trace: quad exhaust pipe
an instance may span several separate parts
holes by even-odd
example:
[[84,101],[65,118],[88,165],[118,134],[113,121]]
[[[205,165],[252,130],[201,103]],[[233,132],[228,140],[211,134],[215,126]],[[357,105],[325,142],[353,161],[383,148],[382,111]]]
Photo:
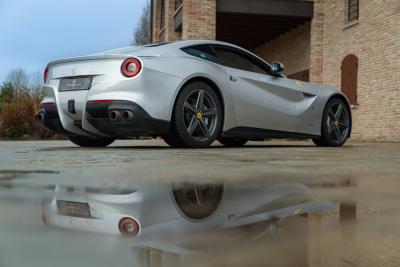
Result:
[[109,117],[111,121],[118,122],[132,121],[134,118],[134,114],[132,111],[128,110],[111,110],[109,113]]
[[115,121],[119,121],[121,118],[121,112],[119,111],[113,110],[109,112],[109,116],[110,120]]
[[35,118],[36,122],[43,123],[45,119],[45,113],[41,111],[42,112],[38,112],[35,116]]

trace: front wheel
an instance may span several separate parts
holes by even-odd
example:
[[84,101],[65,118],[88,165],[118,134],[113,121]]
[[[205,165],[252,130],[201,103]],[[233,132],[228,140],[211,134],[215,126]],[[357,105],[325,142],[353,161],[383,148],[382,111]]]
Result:
[[108,138],[104,137],[98,138],[91,138],[82,136],[78,136],[68,135],[69,140],[73,143],[81,147],[106,147],[114,142],[116,140],[113,138]]
[[348,139],[351,127],[351,116],[348,107],[345,102],[340,99],[336,98],[329,101],[326,106],[323,115],[322,123],[321,136],[318,138],[313,139],[313,141],[317,146],[338,147],[343,146]]
[[186,147],[199,148],[206,147],[212,143],[219,135],[222,127],[223,117],[221,105],[218,97],[214,90],[207,84],[202,82],[192,82],[184,87],[178,96],[174,107],[174,111],[171,123],[171,129],[167,136],[162,137],[168,144],[174,147]]

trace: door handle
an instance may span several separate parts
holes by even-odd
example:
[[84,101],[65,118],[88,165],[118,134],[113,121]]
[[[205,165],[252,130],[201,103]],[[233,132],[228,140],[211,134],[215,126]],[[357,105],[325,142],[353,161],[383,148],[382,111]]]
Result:
[[234,76],[230,75],[229,76],[229,80],[233,82],[236,82],[237,80]]

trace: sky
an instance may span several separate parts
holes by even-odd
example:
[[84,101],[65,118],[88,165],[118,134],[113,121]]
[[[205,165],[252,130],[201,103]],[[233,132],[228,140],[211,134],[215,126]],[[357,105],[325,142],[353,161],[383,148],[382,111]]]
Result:
[[85,55],[130,45],[134,30],[142,13],[142,9],[148,0],[0,0],[0,85],[4,82],[9,71],[20,68],[24,69],[30,74],[38,71],[42,72],[49,61],[57,59]]

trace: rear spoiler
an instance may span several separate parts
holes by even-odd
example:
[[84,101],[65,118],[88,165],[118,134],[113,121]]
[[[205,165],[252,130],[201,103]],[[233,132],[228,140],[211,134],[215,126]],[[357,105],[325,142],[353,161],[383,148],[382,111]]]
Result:
[[78,57],[70,58],[63,59],[57,60],[50,62],[48,66],[52,66],[65,63],[74,62],[84,61],[95,60],[117,59],[124,59],[128,57],[131,57],[132,55],[111,54],[108,55],[101,54],[103,55],[94,55]]

